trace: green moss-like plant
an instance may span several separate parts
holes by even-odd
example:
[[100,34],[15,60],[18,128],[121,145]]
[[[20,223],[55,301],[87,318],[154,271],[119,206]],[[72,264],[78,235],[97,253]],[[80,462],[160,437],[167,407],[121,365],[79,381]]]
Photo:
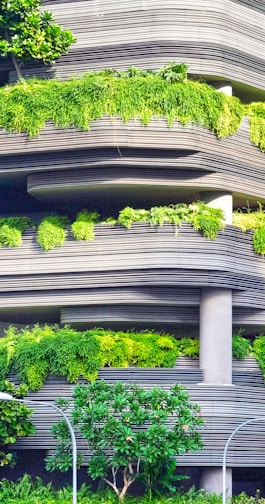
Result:
[[96,212],[90,212],[85,209],[78,213],[75,221],[71,227],[72,232],[76,240],[82,240],[89,241],[94,239],[94,224],[99,222],[99,214]]
[[52,249],[56,247],[61,247],[66,239],[66,232],[65,227],[68,221],[67,217],[57,216],[50,216],[44,218],[41,222],[38,228],[37,237],[37,241],[43,250],[47,251]]
[[21,245],[22,241],[22,234],[25,230],[31,226],[31,222],[29,218],[25,217],[7,217],[5,218],[0,218],[0,246],[17,247]]

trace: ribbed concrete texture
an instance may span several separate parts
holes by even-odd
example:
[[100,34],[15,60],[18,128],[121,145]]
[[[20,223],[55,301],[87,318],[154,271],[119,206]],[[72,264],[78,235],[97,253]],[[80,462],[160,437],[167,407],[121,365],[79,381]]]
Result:
[[201,292],[200,317],[200,366],[204,371],[204,382],[208,384],[232,384],[232,292],[230,289],[214,288],[203,288]]
[[[205,468],[202,473],[201,482],[201,488],[208,492],[213,492],[217,494],[222,494],[222,469],[216,468]],[[232,469],[228,467],[226,474],[226,493],[227,497],[232,496]]]

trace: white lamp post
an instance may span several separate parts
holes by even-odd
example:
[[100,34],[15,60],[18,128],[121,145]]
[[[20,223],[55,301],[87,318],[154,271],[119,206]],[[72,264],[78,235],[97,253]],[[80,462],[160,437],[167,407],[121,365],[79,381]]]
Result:
[[265,421],[265,417],[256,417],[251,419],[250,419],[243,422],[239,425],[234,430],[228,439],[225,446],[223,454],[222,472],[223,478],[222,501],[222,504],[226,504],[226,460],[228,448],[230,444],[230,443],[237,432],[243,427],[254,422]]
[[36,401],[25,399],[18,399],[7,393],[0,392],[0,400],[7,401],[13,401],[27,404],[36,405],[49,406],[55,409],[64,419],[67,424],[71,436],[72,448],[72,459],[73,463],[72,482],[73,493],[72,500],[72,504],[77,504],[77,451],[76,440],[73,428],[68,418],[62,410],[53,403],[44,401]]

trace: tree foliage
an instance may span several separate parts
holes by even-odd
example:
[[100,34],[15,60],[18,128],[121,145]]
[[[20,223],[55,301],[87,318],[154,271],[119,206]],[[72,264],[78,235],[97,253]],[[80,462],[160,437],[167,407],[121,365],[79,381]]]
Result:
[[[5,446],[15,443],[17,438],[30,436],[36,430],[30,419],[33,410],[27,408],[25,404],[13,401],[0,401],[0,467],[14,463],[14,453],[6,451]],[[0,384],[1,391],[8,392],[14,397],[20,399],[24,398],[27,392],[27,388],[25,385],[21,385],[16,389],[14,385],[7,381],[2,381]]]
[[[160,476],[162,483],[163,470],[170,465],[172,477],[176,464],[176,456],[202,448],[201,436],[198,430],[203,423],[198,406],[191,403],[187,392],[181,385],[175,385],[168,391],[158,387],[147,390],[137,385],[129,385],[118,382],[111,386],[103,380],[87,385],[77,385],[73,396],[74,402],[71,415],[72,423],[77,426],[86,442],[91,455],[88,468],[88,472],[93,479],[102,478],[115,492],[122,501],[129,487],[139,478],[143,479],[147,487],[151,488]],[[58,441],[58,446],[51,457],[47,458],[47,469],[52,470],[67,470],[72,463],[69,454],[70,438],[63,421],[53,427],[53,432]],[[120,472],[123,477],[119,480]]]
[[51,13],[40,10],[40,0],[1,0],[0,5],[0,55],[4,57],[10,55],[14,64],[18,77],[21,78],[21,68],[28,60],[39,60],[45,64],[49,64],[55,61],[58,57],[67,52],[70,46],[75,40],[70,30],[64,30],[59,25],[55,24]]

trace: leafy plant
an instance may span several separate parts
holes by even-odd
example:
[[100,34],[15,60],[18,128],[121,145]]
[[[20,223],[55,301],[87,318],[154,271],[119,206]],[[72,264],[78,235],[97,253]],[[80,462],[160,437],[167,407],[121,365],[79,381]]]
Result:
[[89,241],[94,239],[94,224],[99,221],[99,214],[96,212],[90,212],[85,209],[80,212],[77,215],[76,221],[72,224],[71,229],[74,236],[76,240],[84,240]]
[[116,332],[108,330],[97,329],[81,332],[75,330],[68,326],[61,327],[55,326],[40,326],[36,324],[32,329],[24,328],[20,332],[10,325],[4,337],[0,338],[0,378],[4,379],[9,371],[16,371],[19,380],[27,384],[31,390],[37,390],[41,388],[46,380],[48,375],[63,376],[70,382],[76,382],[81,375],[89,381],[94,381],[97,377],[99,368],[104,366],[111,367],[126,367],[131,365],[141,367],[172,367],[178,355],[178,346],[176,341],[172,336],[146,332],[144,333]]
[[55,61],[61,55],[68,52],[69,47],[76,40],[69,30],[64,30],[58,25],[53,23],[53,19],[52,14],[46,11],[41,11],[40,6],[40,0],[2,0],[0,8],[0,55],[4,57],[10,55],[17,73],[18,80],[22,77],[21,70],[23,64],[30,60],[39,60],[45,64],[49,64]]
[[233,214],[233,224],[239,227],[244,232],[250,230],[254,231],[253,236],[253,247],[256,253],[263,255],[265,254],[265,214],[262,205],[258,202],[259,209],[253,211],[249,208],[247,208],[247,212],[243,212],[239,210]]
[[251,344],[249,340],[243,337],[242,336],[242,331],[238,331],[238,333],[234,334],[232,338],[232,353],[233,357],[239,360],[244,360],[250,354],[251,348]]
[[[112,488],[119,498],[123,500],[129,488],[140,475],[147,474],[150,468],[160,465],[162,452],[164,462],[176,464],[175,456],[203,448],[198,430],[203,423],[202,419],[199,415],[199,407],[191,403],[185,389],[179,385],[173,386],[168,392],[158,387],[146,390],[136,385],[125,385],[118,382],[114,385],[108,385],[105,381],[101,380],[87,386],[77,385],[73,394],[74,404],[71,416],[73,424],[77,426],[88,444],[89,450],[92,454],[88,468],[88,472],[93,479],[101,478]],[[53,470],[64,465],[64,470],[70,467],[71,461],[67,456],[67,446],[70,442],[69,436],[62,422],[53,429],[59,444],[58,448],[47,460],[47,470]],[[118,472],[122,473],[123,485],[119,487]],[[64,445],[64,450],[60,450],[60,444]]]
[[125,122],[138,117],[144,126],[149,123],[152,117],[165,118],[171,127],[175,120],[184,125],[190,123],[202,126],[211,130],[219,137],[223,137],[236,133],[244,114],[244,107],[237,98],[228,96],[217,91],[209,85],[192,81],[186,81],[186,66],[182,64],[178,65],[172,62],[158,72],[146,71],[140,71],[131,67],[127,73],[108,70],[97,72],[89,72],[81,78],[62,82],[55,80],[42,80],[34,79],[22,82],[12,86],[8,85],[0,90],[0,126],[10,132],[18,132],[25,131],[31,137],[37,134],[47,121],[53,121],[55,125],[64,128],[72,126],[82,130],[88,130],[91,122],[104,116],[119,117]]
[[10,247],[17,247],[21,245],[22,241],[22,234],[25,230],[31,226],[31,222],[29,218],[25,217],[9,217],[5,218],[0,218],[0,246],[4,245]]
[[187,80],[187,72],[188,68],[186,64],[182,63],[183,64],[177,64],[173,61],[166,64],[166,66],[157,73],[162,77],[162,78],[171,83],[182,82],[186,82]]
[[53,248],[62,246],[66,238],[66,232],[65,227],[68,221],[67,217],[59,216],[50,216],[44,218],[41,222],[38,228],[37,237],[37,241],[44,250],[47,251],[53,249]]
[[[30,420],[33,410],[27,408],[25,404],[14,401],[0,401],[0,446],[4,446],[12,444],[17,440],[17,438],[30,436],[35,430],[34,426]],[[6,392],[17,398],[24,398],[27,393],[27,388],[25,385],[21,385],[16,389],[14,385],[7,381],[1,381],[0,386],[2,391]],[[14,453],[3,450],[0,453],[0,467],[14,463]]]
[[252,351],[254,356],[257,360],[260,367],[263,373],[264,379],[265,377],[265,336],[263,335],[259,335],[261,336],[256,337],[253,343],[252,347]]
[[193,358],[197,358],[199,355],[199,343],[200,345],[199,339],[190,338],[186,338],[184,337],[177,341],[180,354],[180,355],[189,357]]
[[151,226],[161,226],[165,223],[171,223],[179,227],[180,227],[183,222],[188,222],[193,226],[195,230],[200,230],[205,237],[215,239],[219,231],[224,227],[222,210],[218,208],[213,208],[201,201],[189,204],[180,204],[165,206],[153,207],[149,210],[139,209],[141,210],[136,210],[130,207],[127,207],[120,212],[117,222],[125,227],[130,228],[133,223],[138,222],[149,222]]

